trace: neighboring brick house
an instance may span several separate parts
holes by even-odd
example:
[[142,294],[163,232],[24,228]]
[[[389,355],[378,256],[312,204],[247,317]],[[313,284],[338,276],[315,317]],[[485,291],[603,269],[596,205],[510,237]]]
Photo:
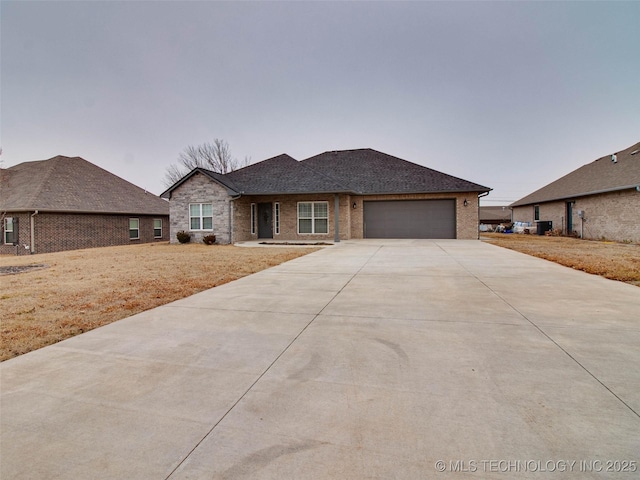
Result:
[[511,223],[511,208],[504,206],[481,206],[479,214],[480,230],[492,230],[501,225]]
[[47,160],[22,163],[6,169],[0,169],[0,254],[17,254],[44,253],[85,248],[165,241],[169,239],[169,206],[167,202],[79,157],[58,156]]
[[161,195],[170,200],[171,241],[175,243],[177,231],[188,231],[196,242],[205,235],[215,233],[220,244],[262,239],[277,241],[335,241],[366,238],[445,238],[478,239],[478,197],[487,194],[491,189],[370,149],[327,152],[299,162],[284,154],[226,174],[220,174],[199,168],[193,170]]
[[566,235],[574,235],[589,239],[607,239],[625,242],[640,242],[640,142],[624,150],[605,156],[585,165],[519,200],[511,204],[514,221],[530,222],[534,224],[539,221],[552,221],[552,229]]

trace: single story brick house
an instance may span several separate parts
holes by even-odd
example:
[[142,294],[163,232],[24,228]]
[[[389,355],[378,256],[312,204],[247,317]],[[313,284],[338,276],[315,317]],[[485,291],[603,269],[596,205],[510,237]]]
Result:
[[478,197],[489,193],[490,188],[442,173],[371,149],[326,152],[301,161],[283,154],[226,174],[221,174],[199,168],[193,170],[161,195],[170,200],[171,242],[175,242],[177,231],[188,231],[195,242],[209,234],[215,234],[219,243],[232,243],[262,239],[299,242],[375,238],[443,238],[478,239]]
[[1,223],[0,254],[22,254],[43,253],[86,248],[153,242],[169,240],[169,203],[79,157],[57,156],[47,160],[22,163],[6,169],[0,169],[0,209]]
[[529,222],[552,221],[552,229],[567,235],[573,235],[588,239],[606,239],[624,242],[640,242],[640,142],[617,153],[607,155],[587,164],[511,204],[514,221]]
[[483,230],[492,230],[502,224],[507,224],[511,222],[511,208],[504,206],[481,206],[479,214],[480,229]]

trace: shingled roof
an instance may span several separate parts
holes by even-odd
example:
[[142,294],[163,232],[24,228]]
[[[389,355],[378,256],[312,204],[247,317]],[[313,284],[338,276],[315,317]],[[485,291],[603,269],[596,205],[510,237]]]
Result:
[[22,163],[0,171],[0,211],[14,212],[27,211],[81,213],[158,215],[169,215],[168,202],[93,164],[79,157],[57,156],[47,160]]
[[355,150],[330,151],[302,160],[302,164],[326,175],[339,179],[347,185],[351,191],[361,194],[395,194],[455,192],[489,192],[490,188],[449,175],[428,168],[372,149],[359,149]]
[[622,151],[615,153],[615,162],[612,155],[607,155],[587,164],[513,203],[509,206],[514,207],[568,199],[634,188],[640,185],[640,142]]
[[285,154],[283,154],[229,173],[224,176],[240,189],[238,193],[247,194],[291,194],[348,192],[350,189],[335,178],[325,174],[314,171],[302,163]]
[[475,192],[489,192],[490,188],[461,179],[370,149],[330,151],[299,162],[288,155],[283,154],[223,175],[203,169],[195,169],[160,196],[169,197],[172,191],[197,172],[203,173],[227,188],[230,194],[260,195],[275,194],[332,193],[375,194],[387,194]]

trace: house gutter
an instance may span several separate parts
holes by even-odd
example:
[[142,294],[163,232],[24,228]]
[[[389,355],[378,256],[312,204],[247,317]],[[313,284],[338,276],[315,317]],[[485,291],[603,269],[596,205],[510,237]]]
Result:
[[[488,191],[478,194],[478,209],[477,207],[478,217],[477,221],[478,227],[480,223],[480,207],[479,202],[480,204],[480,198],[484,197],[488,195],[489,195],[490,191]],[[478,234],[477,238],[479,241],[480,237],[480,234],[479,227],[478,228]]]
[[31,254],[35,253],[35,222],[34,217],[40,212],[36,209],[33,214],[30,215],[30,252]]

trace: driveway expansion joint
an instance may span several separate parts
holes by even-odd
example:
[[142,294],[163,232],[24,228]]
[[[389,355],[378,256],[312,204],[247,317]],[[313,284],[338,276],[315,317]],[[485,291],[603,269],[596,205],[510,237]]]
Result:
[[[215,423],[202,438],[194,446],[165,478],[165,480],[169,480],[175,473],[189,458],[198,448],[213,432],[216,428],[234,409],[246,396],[253,388],[270,370],[308,328],[320,316],[322,312],[343,290],[358,274],[375,254],[375,251],[367,260],[345,283],[332,297],[326,304],[299,332],[256,379]],[[379,247],[376,252],[381,248]]]

